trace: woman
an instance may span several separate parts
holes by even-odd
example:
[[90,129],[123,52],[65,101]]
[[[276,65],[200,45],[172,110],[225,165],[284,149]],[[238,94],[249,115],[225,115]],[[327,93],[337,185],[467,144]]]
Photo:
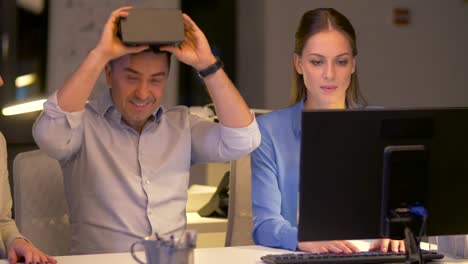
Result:
[[[16,263],[23,258],[26,263],[56,263],[55,259],[45,254],[38,249],[28,240],[21,236],[17,228],[15,223],[11,218],[11,210],[12,202],[10,192],[10,187],[8,177],[6,143],[2,133],[0,131],[0,258],[8,257],[9,263],[12,264]],[[0,75],[0,86],[3,86],[3,80]]]
[[[303,16],[295,36],[293,94],[295,104],[287,108],[263,115],[258,120],[262,136],[261,146],[251,154],[252,177],[252,201],[254,220],[253,236],[255,243],[266,246],[318,253],[350,253],[360,251],[351,241],[297,242],[297,214],[299,179],[299,161],[301,130],[301,110],[332,109],[350,109],[363,108],[368,105],[359,90],[356,63],[357,50],[355,33],[352,25],[346,17],[332,8],[321,8],[306,12]],[[392,252],[404,251],[404,243],[400,241],[376,240],[369,249],[387,252],[389,245]]]

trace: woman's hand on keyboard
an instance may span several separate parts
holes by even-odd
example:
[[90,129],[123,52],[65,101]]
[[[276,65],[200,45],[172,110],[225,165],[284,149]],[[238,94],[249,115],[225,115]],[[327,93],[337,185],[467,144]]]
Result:
[[307,252],[316,253],[351,253],[360,251],[351,241],[325,241],[303,242],[298,242],[298,248],[303,251]]
[[388,252],[390,247],[391,251],[395,253],[401,252],[405,252],[405,245],[403,240],[397,240],[383,239],[379,239],[372,243],[369,249],[369,251],[375,251]]

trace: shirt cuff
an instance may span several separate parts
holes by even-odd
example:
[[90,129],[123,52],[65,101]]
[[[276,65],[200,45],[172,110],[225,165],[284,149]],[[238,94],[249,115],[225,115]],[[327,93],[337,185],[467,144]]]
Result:
[[230,143],[227,145],[233,146],[238,149],[238,150],[247,154],[254,150],[260,145],[261,137],[260,131],[256,120],[255,115],[251,110],[250,112],[253,118],[252,122],[248,126],[240,128],[231,128],[224,126],[220,123],[220,130],[222,137],[225,141]]
[[[11,244],[14,240],[18,238],[22,238],[29,242],[31,242],[28,240],[20,234],[14,220],[10,219],[8,225],[3,227],[3,233],[1,234],[3,237],[5,245],[7,248],[8,249]],[[0,241],[1,243],[1,239]]]
[[48,115],[53,118],[65,118],[72,129],[77,127],[81,125],[84,112],[84,108],[82,111],[72,112],[67,112],[60,108],[57,97],[57,91],[55,91],[48,99],[44,104],[44,111]]
[[255,115],[253,111],[250,111],[252,118],[253,118],[251,123],[245,127],[237,128],[233,128],[227,127],[223,125],[220,123],[218,124],[222,127],[221,128],[223,135],[236,137],[236,136],[248,134],[256,134],[256,133],[260,134],[258,124]]
[[290,228],[286,228],[281,231],[280,235],[282,242],[282,247],[287,249],[295,251],[297,250],[298,242],[298,233],[297,228],[289,227]]

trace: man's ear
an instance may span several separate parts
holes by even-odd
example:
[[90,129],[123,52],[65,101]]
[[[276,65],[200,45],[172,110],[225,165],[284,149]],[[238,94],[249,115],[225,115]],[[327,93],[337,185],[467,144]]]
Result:
[[298,73],[298,74],[302,75],[303,73],[302,64],[302,60],[300,56],[295,53],[294,53],[293,57],[294,63],[295,68]]
[[109,87],[111,87],[112,81],[111,82],[112,78],[112,66],[109,64],[112,62],[110,62],[106,64],[105,68],[105,72],[106,82]]

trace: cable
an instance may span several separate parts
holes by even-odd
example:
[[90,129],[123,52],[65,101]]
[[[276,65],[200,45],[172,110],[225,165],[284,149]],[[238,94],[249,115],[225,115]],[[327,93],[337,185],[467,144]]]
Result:
[[410,212],[414,215],[418,216],[422,218],[422,223],[419,231],[418,238],[418,243],[421,241],[422,237],[425,232],[426,222],[427,224],[428,213],[427,209],[423,206],[414,206],[410,207]]

